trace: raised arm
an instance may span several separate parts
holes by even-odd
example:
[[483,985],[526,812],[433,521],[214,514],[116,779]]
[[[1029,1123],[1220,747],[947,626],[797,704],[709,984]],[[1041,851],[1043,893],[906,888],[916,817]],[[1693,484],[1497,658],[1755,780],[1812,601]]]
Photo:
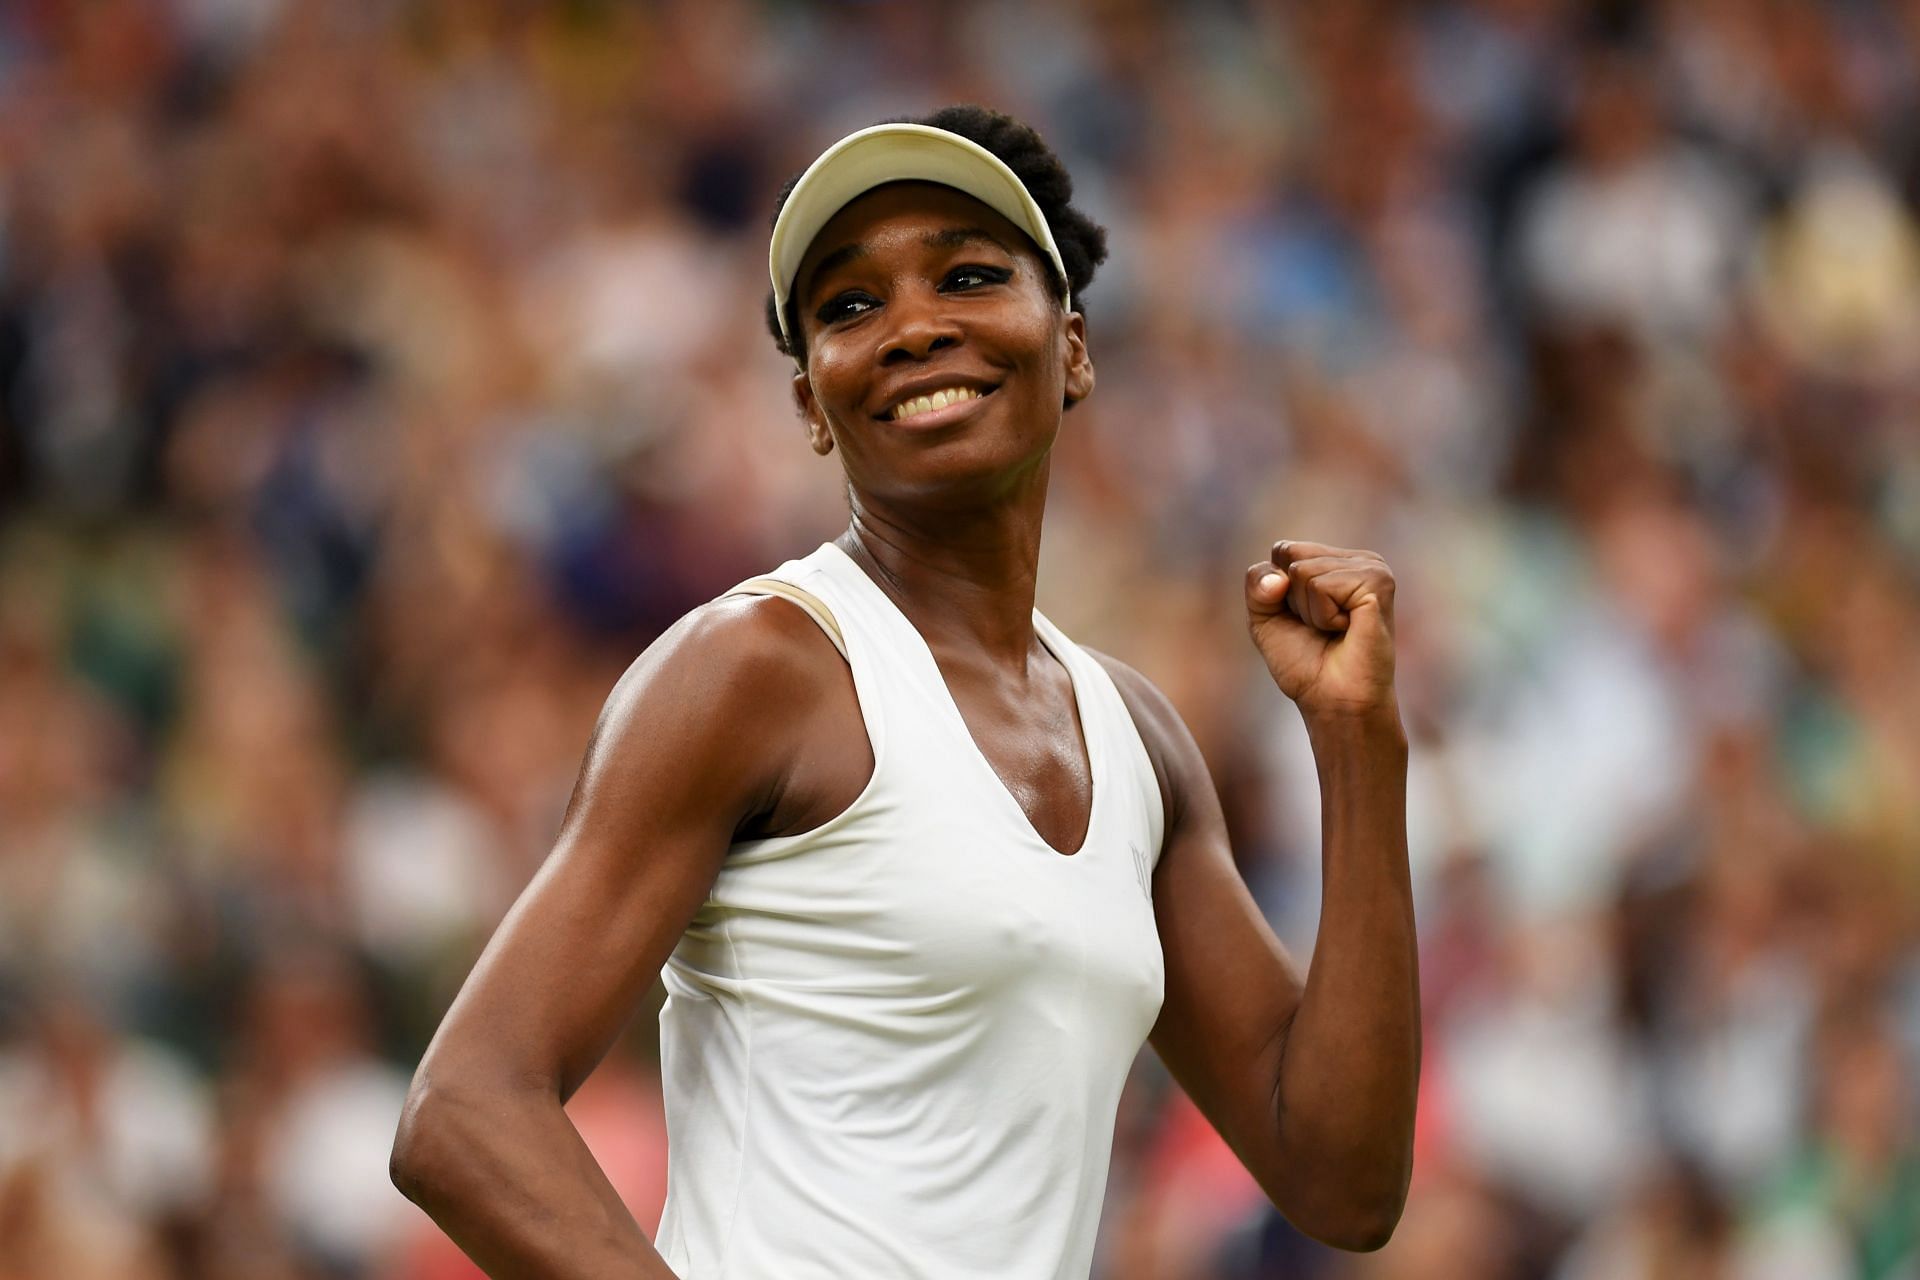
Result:
[[562,1108],[631,1015],[711,886],[738,827],[780,806],[802,748],[828,699],[851,697],[845,666],[813,624],[785,602],[733,600],[706,606],[675,626],[639,659],[614,689],[598,724],[556,846],[494,935],[446,1016],[418,1069],[392,1156],[393,1179],[491,1276],[554,1280],[669,1280],[672,1274],[604,1176]]
[[1399,1220],[1409,1180],[1420,1049],[1416,949],[1404,825],[1406,743],[1393,694],[1392,576],[1378,556],[1309,544],[1281,543],[1271,563],[1248,570],[1247,599],[1253,636],[1282,691],[1298,704],[1310,733],[1321,789],[1323,898],[1316,949],[1305,981],[1257,907],[1233,863],[1217,795],[1199,750],[1171,704],[1142,677],[1117,663],[1109,663],[1154,759],[1166,802],[1167,831],[1154,881],[1155,910],[1166,963],[1165,1001],[1151,1038],[1158,1054],[1281,1211],[1302,1231],[1333,1246],[1363,1250],[1384,1245]]

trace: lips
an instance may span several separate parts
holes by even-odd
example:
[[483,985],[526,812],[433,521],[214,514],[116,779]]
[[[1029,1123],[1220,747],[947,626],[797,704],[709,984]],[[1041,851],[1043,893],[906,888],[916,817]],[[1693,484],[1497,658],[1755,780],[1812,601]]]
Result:
[[880,419],[892,426],[912,430],[932,429],[965,419],[977,411],[992,394],[992,390],[976,391],[967,388],[963,395],[943,396],[932,394],[915,398],[904,402],[891,413]]
[[944,376],[925,377],[912,384],[896,388],[885,407],[874,416],[881,420],[892,423],[908,423],[933,414],[942,414],[958,405],[963,405],[991,395],[998,387],[977,378],[959,377],[949,374]]

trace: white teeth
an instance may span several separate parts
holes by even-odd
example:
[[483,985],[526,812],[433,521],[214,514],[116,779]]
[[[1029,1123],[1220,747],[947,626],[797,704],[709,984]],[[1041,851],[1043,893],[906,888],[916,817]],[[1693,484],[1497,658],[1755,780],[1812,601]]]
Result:
[[981,393],[971,388],[957,387],[938,390],[932,394],[912,398],[895,407],[891,414],[892,420],[903,421],[927,412],[966,400],[978,399]]

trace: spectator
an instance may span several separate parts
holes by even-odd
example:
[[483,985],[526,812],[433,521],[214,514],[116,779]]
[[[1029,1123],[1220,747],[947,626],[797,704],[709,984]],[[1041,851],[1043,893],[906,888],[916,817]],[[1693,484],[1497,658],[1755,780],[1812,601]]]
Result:
[[[1380,548],[1400,572],[1402,702],[1412,743],[1409,832],[1426,965],[1426,1057],[1414,1192],[1395,1242],[1366,1259],[1313,1251],[1279,1221],[1151,1063],[1127,1092],[1100,1277],[1782,1277],[1892,1280],[1915,1269],[1913,1061],[1920,1038],[1920,405],[1919,6],[1495,0],[1291,4],[987,3],[956,11],[743,0],[612,3],[32,0],[0,7],[0,1276],[385,1280],[474,1274],[387,1186],[382,1162],[409,1066],[482,941],[546,850],[599,702],[632,656],[688,607],[834,533],[844,498],[793,425],[787,366],[755,332],[765,289],[763,214],[796,159],[867,119],[978,98],[1034,120],[1065,152],[1115,251],[1085,306],[1100,382],[1055,449],[1042,607],[1166,688],[1209,757],[1244,873],[1283,936],[1310,954],[1320,883],[1312,771],[1236,623],[1241,569],[1276,532]],[[644,1016],[576,1099],[576,1117],[644,1224],[656,1222],[664,1141]]]

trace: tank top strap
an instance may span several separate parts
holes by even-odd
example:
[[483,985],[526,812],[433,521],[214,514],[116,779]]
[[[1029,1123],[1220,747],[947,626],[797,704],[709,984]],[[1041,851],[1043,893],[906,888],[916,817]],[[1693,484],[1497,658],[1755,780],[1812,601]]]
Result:
[[[884,634],[876,635],[872,611],[835,569],[835,561],[846,557],[828,542],[809,555],[787,561],[767,573],[744,580],[720,596],[772,596],[784,599],[803,610],[820,628],[848,664],[875,762],[876,776],[886,764],[890,720],[889,708],[897,699],[897,679]],[[790,843],[795,837],[756,842],[771,845]]]
[[1112,730],[1113,699],[1116,695],[1104,666],[1068,637],[1037,608],[1033,614],[1035,630],[1042,642],[1069,671],[1076,689],[1081,692],[1082,711],[1095,716],[1097,723],[1083,726],[1084,731],[1090,735],[1097,730],[1106,734]]
[[746,580],[726,592],[724,596],[751,595],[769,595],[786,599],[798,606],[810,616],[829,638],[844,659],[849,656],[844,633],[832,610],[819,596],[803,587],[773,575],[764,575]]
[[866,573],[836,545],[828,541],[808,555],[785,562],[769,572],[741,582],[723,595],[769,595],[785,599],[805,611],[832,641],[848,663],[876,761],[876,775],[888,768],[887,740],[916,741],[916,759],[944,759],[950,753],[938,735],[925,735],[926,726],[938,721],[944,688],[917,632]]
[[[1150,876],[1164,837],[1164,816],[1158,777],[1132,714],[1106,666],[1065,634],[1036,608],[1034,615],[1035,629],[1051,651],[1070,670],[1077,688],[1084,691],[1081,704],[1090,757],[1106,761],[1110,776],[1103,780],[1109,789],[1138,797],[1143,808],[1136,816],[1144,825],[1146,846],[1134,852],[1144,862],[1143,875]],[[1094,736],[1098,735],[1102,749],[1095,749]]]
[[789,600],[809,614],[852,665],[860,666],[854,651],[864,649],[868,661],[882,661],[898,637],[892,634],[895,612],[870,597],[879,590],[836,545],[828,541],[808,555],[787,561],[770,571],[737,584],[723,595],[773,595]]

